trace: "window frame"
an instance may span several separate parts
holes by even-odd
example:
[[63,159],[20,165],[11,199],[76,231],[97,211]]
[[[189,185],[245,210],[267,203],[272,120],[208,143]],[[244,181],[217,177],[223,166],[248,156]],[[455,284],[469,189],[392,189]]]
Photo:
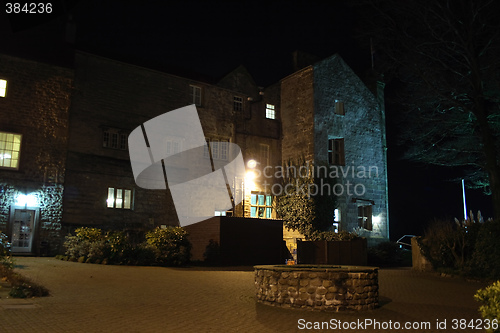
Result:
[[243,97],[239,96],[233,96],[233,111],[238,112],[242,112],[244,109]]
[[329,165],[337,165],[344,166],[345,164],[345,147],[344,138],[332,138],[328,140],[328,159]]
[[[272,219],[273,210],[274,196],[270,195],[260,192],[251,192],[250,199],[250,218],[268,219]],[[259,196],[264,196],[264,204],[259,204]],[[260,216],[260,209],[263,209],[263,216]],[[252,203],[255,196],[255,203]],[[270,203],[268,203],[268,198],[270,198]]]
[[276,119],[276,111],[275,106],[274,104],[270,104],[266,103],[266,118],[269,119]]
[[104,148],[123,151],[128,150],[128,133],[121,129],[108,127],[102,129],[102,147]]
[[335,100],[335,114],[338,115],[344,116],[345,114],[345,109],[344,102],[343,102],[339,100]]
[[[6,78],[0,78],[0,98],[5,98],[7,97],[8,81]],[[5,82],[5,87],[2,87],[1,83],[4,82]]]
[[270,160],[270,145],[261,143],[260,145],[259,143],[259,150],[260,164],[262,167],[266,167],[269,166]]
[[373,206],[374,205],[371,204],[367,205],[360,205],[357,207],[358,211],[358,226],[367,230],[372,231],[373,229],[373,223],[372,219],[373,211]]
[[[5,137],[5,140],[0,142],[2,142],[4,146],[0,151],[2,151],[2,161],[0,167],[0,169],[11,170],[19,170],[20,163],[21,159],[21,154],[23,139],[23,134],[19,133],[0,131],[0,135],[2,134],[6,136],[12,135],[12,142],[7,141],[7,137]],[[3,165],[3,159],[7,154],[9,152],[10,160],[10,166]],[[17,158],[13,159],[16,161],[16,165],[13,168],[12,164],[13,156],[17,154]],[[18,146],[19,146],[17,150],[13,149],[16,144],[15,139],[17,138],[19,141]],[[7,149],[7,145],[10,143],[12,145],[12,149]]]
[[197,85],[190,84],[189,87],[189,100],[190,104],[194,104],[197,106],[201,106],[202,104],[202,87]]
[[[229,143],[232,141],[228,138],[217,138],[205,137],[206,144],[204,148],[204,158],[210,158],[210,157],[214,160],[220,160],[227,161],[229,157]],[[210,153],[209,151],[210,148]]]
[[[112,209],[129,210],[134,210],[134,194],[135,194],[133,189],[124,188],[108,187],[108,191],[106,203],[106,208]],[[116,200],[122,200],[119,202]],[[128,195],[128,201],[127,198],[127,193]]]

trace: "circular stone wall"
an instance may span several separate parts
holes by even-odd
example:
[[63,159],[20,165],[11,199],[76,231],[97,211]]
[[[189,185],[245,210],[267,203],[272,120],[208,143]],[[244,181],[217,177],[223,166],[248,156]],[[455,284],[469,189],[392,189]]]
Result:
[[365,310],[374,309],[378,304],[378,267],[351,266],[311,265],[263,265],[254,267],[255,271],[255,277],[256,297],[258,302],[275,306],[333,311],[356,310]]

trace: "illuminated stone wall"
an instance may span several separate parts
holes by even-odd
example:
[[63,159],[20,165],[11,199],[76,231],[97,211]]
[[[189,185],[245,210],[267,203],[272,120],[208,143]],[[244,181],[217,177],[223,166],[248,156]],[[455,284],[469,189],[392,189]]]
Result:
[[30,195],[33,199],[32,203],[39,212],[40,219],[36,226],[32,252],[37,253],[42,242],[49,245],[51,251],[57,252],[60,245],[60,232],[61,228],[63,183],[65,179],[66,159],[66,151],[68,140],[68,114],[72,96],[73,74],[72,69],[0,54],[0,77],[7,80],[7,96],[0,99],[0,131],[22,134],[20,163],[18,170],[0,169],[0,229],[10,235],[10,215],[18,197],[24,195]]
[[[328,139],[344,138],[345,147],[345,165],[337,167],[337,173],[331,178],[337,178],[339,185],[335,189],[317,188],[320,193],[333,193],[338,196],[340,215],[340,229],[349,231],[358,226],[358,205],[373,204],[373,230],[363,233],[372,240],[384,240],[389,237],[387,183],[387,165],[385,135],[385,119],[383,103],[383,96],[376,97],[337,54],[302,69],[282,80],[281,85],[282,123],[283,130],[282,149],[282,158],[284,162],[301,159],[323,163],[328,163]],[[345,115],[339,115],[335,113],[336,100],[344,104]]]
[[[337,54],[314,65],[315,95],[314,99],[315,129],[314,135],[316,160],[328,161],[328,139],[335,138],[344,138],[345,150],[345,165],[338,167],[340,183],[344,192],[340,197],[340,206],[342,227],[349,231],[358,226],[358,205],[372,204],[372,231],[365,231],[365,236],[372,238],[389,239],[388,216],[387,167],[384,106],[379,104],[376,97],[361,80]],[[345,115],[335,115],[335,101],[343,102]]]
[[378,269],[371,267],[342,266],[272,265],[255,266],[255,285],[257,301],[264,304],[288,308],[297,308],[339,312],[340,311],[349,311],[374,310],[378,305]]

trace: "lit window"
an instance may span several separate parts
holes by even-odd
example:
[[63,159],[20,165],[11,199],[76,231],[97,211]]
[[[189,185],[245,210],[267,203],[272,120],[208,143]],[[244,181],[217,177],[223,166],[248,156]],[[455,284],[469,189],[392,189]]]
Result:
[[127,150],[127,134],[122,131],[123,130],[108,128],[103,131],[103,147],[107,148],[123,150]]
[[260,144],[260,162],[263,167],[265,167],[269,165],[269,145],[265,144]]
[[125,209],[132,209],[132,190],[126,189],[120,189],[109,187],[108,190],[108,197],[106,201],[108,208]]
[[191,104],[195,104],[197,106],[201,106],[201,87],[198,86],[190,85],[190,95],[189,100]]
[[7,81],[4,79],[0,79],[0,97],[5,97],[6,95],[7,85]]
[[0,168],[18,169],[19,167],[21,144],[22,134],[17,134],[4,132],[0,132]]
[[243,99],[242,97],[234,96],[233,101],[233,110],[236,111],[242,111],[243,109]]
[[340,115],[345,115],[344,104],[344,103],[338,100],[335,100],[335,114]]
[[226,211],[215,211],[215,215],[213,216],[226,216]]
[[254,218],[272,218],[272,196],[263,194],[256,193],[252,193],[251,195],[250,212],[250,216]]
[[210,147],[211,154],[213,159],[223,160],[227,160],[228,159],[229,147],[229,139],[216,139],[206,138],[207,145],[205,147],[204,153],[204,157],[209,158],[210,158],[210,153],[209,155],[208,147]]
[[358,226],[368,230],[372,230],[372,205],[367,205],[363,206],[358,206]]
[[332,165],[345,165],[344,141],[344,139],[343,138],[339,138],[337,139],[329,139],[328,146],[328,156],[329,164]]
[[275,106],[270,104],[266,104],[266,118],[271,119],[275,119]]

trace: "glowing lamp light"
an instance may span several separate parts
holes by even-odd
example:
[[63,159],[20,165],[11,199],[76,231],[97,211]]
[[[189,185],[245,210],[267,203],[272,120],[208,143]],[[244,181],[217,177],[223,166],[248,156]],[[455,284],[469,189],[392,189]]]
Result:
[[378,214],[378,216],[372,216],[372,222],[376,224],[380,223],[381,222],[381,218]]
[[256,160],[252,159],[247,162],[247,167],[251,169],[254,169],[257,165],[257,164]]
[[252,182],[256,177],[256,173],[253,171],[247,171],[245,175],[245,181],[250,182]]
[[38,202],[37,197],[35,193],[31,193],[27,195],[23,194],[19,194],[16,198],[15,201],[15,205],[20,206],[25,206],[34,207],[38,205]]
[[257,176],[255,172],[253,171],[247,171],[245,175],[245,179],[244,184],[245,188],[245,192],[254,190],[256,187],[254,180],[255,180]]

